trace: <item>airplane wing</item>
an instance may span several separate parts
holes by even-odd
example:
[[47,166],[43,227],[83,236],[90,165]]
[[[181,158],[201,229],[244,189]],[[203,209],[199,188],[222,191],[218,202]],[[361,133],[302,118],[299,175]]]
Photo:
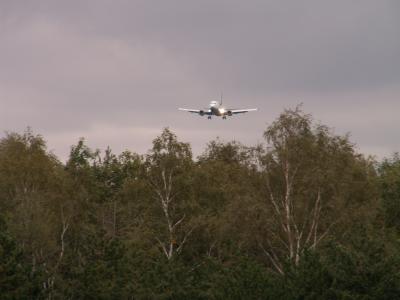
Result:
[[182,111],[186,111],[192,113],[196,113],[202,115],[209,115],[211,114],[210,111],[206,110],[191,109],[183,108],[178,108],[178,110]]
[[200,110],[193,109],[179,108],[178,109],[178,110],[191,112],[192,113],[200,113]]
[[230,110],[232,114],[237,114],[249,112],[253,111],[257,111],[259,109],[255,108],[251,108],[253,109],[230,109],[229,112]]

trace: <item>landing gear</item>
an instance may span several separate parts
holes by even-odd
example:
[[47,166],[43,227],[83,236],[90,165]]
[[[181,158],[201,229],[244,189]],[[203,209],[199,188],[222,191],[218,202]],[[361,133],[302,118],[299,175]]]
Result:
[[211,120],[211,116],[207,116],[209,117],[207,118]]
[[223,116],[223,119],[226,120],[226,116]]

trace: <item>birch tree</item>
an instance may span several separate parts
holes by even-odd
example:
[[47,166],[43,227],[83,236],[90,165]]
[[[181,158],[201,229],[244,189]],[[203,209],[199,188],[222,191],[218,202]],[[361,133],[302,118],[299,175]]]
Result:
[[368,189],[368,179],[369,165],[363,158],[355,153],[352,145],[346,137],[336,136],[325,126],[319,125],[313,126],[311,116],[305,114],[298,108],[294,110],[287,110],[265,131],[264,136],[267,141],[268,145],[260,157],[264,174],[266,201],[269,216],[266,222],[263,237],[259,239],[259,246],[279,273],[284,273],[283,265],[286,260],[297,266],[305,249],[314,249],[333,231],[340,225],[358,203],[355,191],[363,195],[362,189]]
[[[10,230],[16,237],[26,259],[30,261],[33,274],[38,270],[43,270],[45,275],[43,284],[46,290],[50,290],[54,280],[54,273],[59,260],[63,258],[65,247],[65,235],[69,226],[63,209],[60,217],[60,209],[63,200],[59,177],[62,172],[61,164],[47,151],[45,142],[41,136],[35,135],[28,129],[24,134],[11,133],[0,141],[0,204],[2,208],[2,212],[8,216]],[[58,226],[61,222],[62,226],[60,234]]]
[[158,228],[154,233],[154,237],[165,256],[169,260],[181,252],[189,237],[194,228],[190,224],[190,220],[192,211],[190,208],[190,170],[192,166],[192,154],[189,144],[178,141],[176,136],[167,127],[158,138],[153,141],[153,147],[146,159],[146,176],[151,189],[151,196],[156,205],[156,211],[161,212],[161,218],[162,222],[158,224]]

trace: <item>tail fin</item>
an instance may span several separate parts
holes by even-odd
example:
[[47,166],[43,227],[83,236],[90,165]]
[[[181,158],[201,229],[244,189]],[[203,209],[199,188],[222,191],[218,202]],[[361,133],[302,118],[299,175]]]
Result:
[[221,107],[223,103],[223,100],[222,102],[223,94],[221,90],[220,104]]

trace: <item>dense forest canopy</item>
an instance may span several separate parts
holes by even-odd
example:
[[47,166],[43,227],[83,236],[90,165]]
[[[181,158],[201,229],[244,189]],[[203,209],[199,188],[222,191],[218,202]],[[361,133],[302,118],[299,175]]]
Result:
[[264,132],[265,143],[261,145],[246,146],[236,142],[211,141],[199,157],[194,158],[189,144],[178,140],[177,136],[167,127],[154,139],[152,148],[145,154],[126,151],[118,155],[107,149],[103,152],[89,148],[82,139],[72,147],[68,161],[63,163],[47,150],[44,138],[28,130],[23,133],[8,133],[0,142],[0,299],[400,299],[400,156],[396,154],[380,162],[358,153],[347,136],[339,136],[326,126],[314,122],[311,116],[297,108],[284,111]]

